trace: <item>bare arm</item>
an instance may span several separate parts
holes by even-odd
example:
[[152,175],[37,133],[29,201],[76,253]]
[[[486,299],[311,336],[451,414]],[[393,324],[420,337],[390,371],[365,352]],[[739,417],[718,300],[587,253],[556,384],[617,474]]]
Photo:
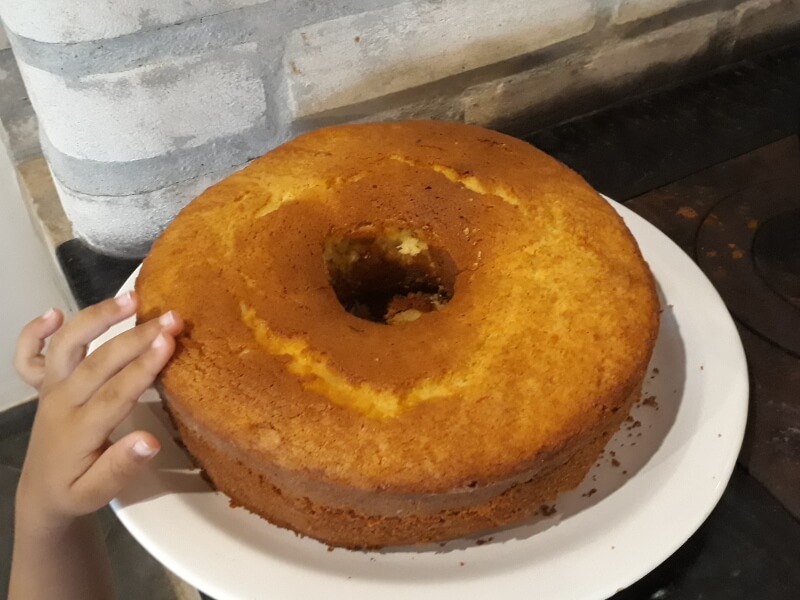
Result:
[[[139,430],[110,445],[107,437],[134,407],[140,395],[148,388],[174,352],[174,337],[183,327],[180,317],[171,312],[117,336],[86,358],[87,345],[111,326],[135,313],[137,299],[134,293],[116,300],[109,300],[84,310],[66,325],[58,311],[50,311],[24,328],[19,338],[15,366],[24,380],[40,390],[39,404],[16,496],[15,528],[9,600],[105,600],[114,597],[107,553],[91,514],[110,501],[160,449],[157,438]],[[53,336],[46,355],[41,355],[47,338]]]
[[115,597],[111,581],[111,572],[105,545],[92,515],[73,519],[56,529],[42,528],[36,522],[30,523],[18,516],[16,522],[9,600],[64,599],[107,600]]

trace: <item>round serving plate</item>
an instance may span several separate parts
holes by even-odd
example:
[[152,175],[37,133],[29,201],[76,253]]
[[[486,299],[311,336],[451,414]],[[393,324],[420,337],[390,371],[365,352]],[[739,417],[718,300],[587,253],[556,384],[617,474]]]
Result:
[[[419,547],[366,552],[328,549],[325,545],[274,526],[243,509],[230,507],[228,497],[211,489],[178,445],[154,390],[149,390],[116,434],[144,428],[159,436],[163,448],[150,468],[111,505],[134,537],[171,571],[217,600],[339,598],[350,600],[406,598],[446,600],[468,597],[543,598],[550,600],[593,600],[606,598],[635,582],[666,559],[695,532],[717,503],[732,472],[743,438],[748,402],[748,379],[744,354],[736,328],[719,295],[692,260],[656,228],[623,206],[611,202],[633,233],[657,281],[662,307],[661,328],[641,400],[579,488],[562,496],[527,524],[487,536]],[[134,325],[131,318],[103,335],[98,344]],[[133,290],[137,270],[119,292]]]

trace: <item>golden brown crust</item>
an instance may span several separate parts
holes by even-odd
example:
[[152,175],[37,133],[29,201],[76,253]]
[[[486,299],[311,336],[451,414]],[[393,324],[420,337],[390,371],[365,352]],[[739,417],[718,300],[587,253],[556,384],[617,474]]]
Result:
[[460,489],[451,493],[394,495],[380,492],[363,493],[359,490],[328,486],[299,474],[262,470],[230,450],[230,445],[204,439],[198,432],[189,428],[175,414],[171,415],[185,445],[212,484],[230,495],[233,506],[241,506],[277,525],[317,539],[329,545],[357,549],[377,548],[388,545],[415,545],[479,534],[522,522],[538,513],[540,508],[556,499],[558,494],[579,484],[613,434],[617,431],[640,394],[638,388],[618,411],[608,412],[590,436],[572,439],[572,444],[549,456],[542,468],[517,478],[487,487],[470,487],[469,494]]
[[[236,481],[243,489],[238,500],[274,521],[305,531],[297,522],[246,499],[258,496],[244,479],[250,471],[305,491],[317,514],[343,489],[351,508],[356,498],[420,499],[472,503],[544,473],[562,458],[607,434],[608,415],[619,416],[642,381],[658,328],[658,305],[652,278],[634,241],[615,211],[574,172],[520,140],[478,128],[445,122],[408,122],[334,127],[304,135],[275,150],[210,189],[187,207],[156,243],[137,281],[144,319],[173,308],[182,314],[189,327],[160,383],[187,444],[220,487],[237,499]],[[421,231],[431,245],[447,250],[458,270],[452,299],[442,310],[426,313],[414,322],[391,326],[365,321],[344,311],[330,286],[323,256],[325,239],[332,230],[370,224]],[[348,546],[398,543],[377,539],[341,542]],[[239,474],[230,466],[237,460],[247,465]],[[324,497],[311,500],[314,490],[325,490]]]

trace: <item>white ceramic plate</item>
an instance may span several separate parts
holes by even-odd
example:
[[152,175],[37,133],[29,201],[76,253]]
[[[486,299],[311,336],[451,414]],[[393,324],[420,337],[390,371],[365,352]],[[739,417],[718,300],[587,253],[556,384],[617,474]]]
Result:
[[[743,438],[748,402],[748,376],[743,350],[735,327],[721,299],[697,266],[660,231],[624,207],[612,202],[634,234],[658,282],[663,311],[661,329],[643,397],[655,397],[655,402],[640,403],[631,414],[635,420],[624,425],[580,488],[557,499],[555,514],[493,536],[492,541],[469,539],[417,549],[393,549],[377,552],[329,551],[326,546],[270,525],[244,510],[229,508],[227,497],[211,490],[175,443],[154,391],[149,391],[118,433],[145,427],[159,437],[164,448],[150,469],[111,504],[122,522],[148,551],[176,574],[218,600],[313,598],[342,599],[459,599],[467,597],[544,598],[551,600],[589,600],[606,598],[635,582],[672,554],[705,520],[721,496],[732,471]],[[107,333],[104,340],[132,326],[130,320]],[[137,270],[120,291],[133,289]]]

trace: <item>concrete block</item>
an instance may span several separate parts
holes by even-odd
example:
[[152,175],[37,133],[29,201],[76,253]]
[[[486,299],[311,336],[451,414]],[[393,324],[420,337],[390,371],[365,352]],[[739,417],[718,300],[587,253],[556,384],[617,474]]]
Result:
[[0,21],[0,51],[1,51],[10,47],[9,41],[5,30],[3,26],[2,21]]
[[599,48],[584,67],[591,82],[616,82],[661,65],[681,64],[704,53],[710,46],[711,39],[717,32],[720,26],[720,20],[717,15],[712,14],[680,22],[645,35],[616,43],[612,42]]
[[144,256],[153,242],[184,206],[210,186],[244,165],[240,165],[224,171],[207,174],[192,180],[147,193],[122,196],[101,196],[84,194],[65,187],[57,178],[53,178],[60,200],[76,234],[90,245],[103,253],[120,257],[137,258]]
[[264,119],[260,119],[249,129],[215,139],[197,146],[179,148],[153,157],[123,162],[111,162],[72,157],[63,153],[53,146],[44,130],[40,134],[41,148],[53,171],[64,185],[90,195],[121,195],[146,192],[191,179],[205,173],[224,169],[262,155],[273,146],[274,133],[266,125]]
[[122,72],[98,74],[75,78],[66,78],[20,62],[20,68],[34,108],[50,142],[59,151],[74,158],[111,162],[135,161],[161,155],[174,150],[197,147],[219,138],[247,131],[264,118],[265,96],[254,42],[195,56],[175,58]]
[[20,36],[47,43],[67,43],[112,38],[147,29],[153,29],[213,14],[271,1],[267,0],[194,0],[190,1],[158,0],[39,0],[32,1],[14,0],[0,0],[0,13],[9,29]]
[[670,11],[685,6],[702,3],[709,4],[709,0],[621,0],[613,14],[613,22],[617,24],[627,23],[647,19]]
[[450,121],[464,121],[464,110],[459,98],[452,95],[445,95],[427,94],[423,98],[400,104],[372,102],[354,107],[349,107],[341,112],[334,111],[323,116],[309,118],[294,122],[289,130],[292,137],[318,128],[345,123],[358,123],[423,119],[432,119]]
[[26,90],[21,78],[12,50],[8,49],[0,50],[0,136],[7,147],[13,160],[17,163],[41,153],[38,136],[38,124]]
[[498,127],[524,113],[534,114],[553,103],[556,99],[560,98],[587,84],[587,74],[582,72],[581,62],[571,63],[563,59],[556,62],[504,78],[500,80],[479,85],[467,90],[462,99],[465,122],[483,126]]
[[431,96],[415,102],[395,107],[387,108],[378,112],[360,117],[352,121],[357,123],[422,119],[430,119],[450,121],[464,121],[463,103],[451,97],[441,96]]
[[[367,10],[374,10],[397,3],[397,0],[348,0],[344,2],[312,2],[308,0],[264,0],[255,4],[170,25],[141,30],[132,35],[73,43],[44,43],[8,32],[10,41],[19,60],[43,70],[71,77],[95,73],[119,72],[157,61],[162,57],[175,57],[206,53],[215,49],[235,46],[251,42],[259,42],[259,54],[271,61],[276,56],[283,57],[283,41],[288,32],[309,24]],[[178,0],[169,0],[169,4],[175,4]]]
[[[735,34],[737,39],[742,40],[764,36],[775,36],[787,30],[800,28],[800,0],[750,0],[739,4],[736,9],[737,26]],[[794,40],[800,39],[799,33]]]
[[467,91],[464,98],[465,122],[482,125],[501,125],[524,112],[533,114],[547,109],[556,103],[564,103],[580,94],[599,86],[612,87],[621,82],[629,82],[634,78],[657,66],[680,64],[704,52],[709,44],[709,39],[715,32],[719,21],[712,15],[682,22],[644,36],[622,41],[611,41],[591,54],[580,57],[569,57],[539,68],[475,87]]
[[444,0],[440,2],[405,2],[388,8],[331,20],[294,30],[288,38],[284,60],[290,108],[295,118],[302,118],[336,108],[365,101],[520,56],[584,34],[594,28],[595,10],[589,0],[507,0],[503,2],[476,2],[468,0]]

